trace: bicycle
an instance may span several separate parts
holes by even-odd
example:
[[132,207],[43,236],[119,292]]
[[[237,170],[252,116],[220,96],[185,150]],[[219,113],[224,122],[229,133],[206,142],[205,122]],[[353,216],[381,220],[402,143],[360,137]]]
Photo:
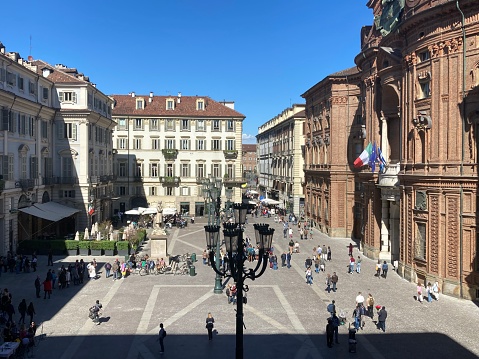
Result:
[[186,253],[185,253],[179,256],[179,260],[181,261],[185,261],[189,259],[190,258],[190,254],[188,252]]

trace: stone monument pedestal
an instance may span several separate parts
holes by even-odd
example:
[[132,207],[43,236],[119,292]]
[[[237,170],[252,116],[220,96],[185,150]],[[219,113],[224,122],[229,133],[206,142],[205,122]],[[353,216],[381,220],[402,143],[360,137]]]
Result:
[[153,233],[149,235],[150,241],[151,259],[156,261],[158,257],[159,259],[163,258],[166,262],[167,252],[167,238],[166,234],[157,234]]

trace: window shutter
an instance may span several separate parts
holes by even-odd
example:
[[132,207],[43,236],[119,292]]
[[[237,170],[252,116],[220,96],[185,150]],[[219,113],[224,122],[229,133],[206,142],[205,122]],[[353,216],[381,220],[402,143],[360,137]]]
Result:
[[43,99],[48,99],[49,97],[49,89],[47,88],[42,88],[43,95]]
[[35,137],[36,135],[36,119],[33,117],[31,117],[30,122],[31,122],[30,125],[30,135],[31,137]]
[[9,118],[9,113],[8,109],[4,108],[3,108],[1,112],[1,120],[0,127],[1,125],[1,130],[8,130]]
[[57,133],[58,132],[57,134],[59,139],[63,139],[64,137],[64,130],[65,124],[63,123],[58,122],[56,125],[57,125],[57,131],[58,129]]
[[72,189],[71,193],[71,197],[74,198],[75,198],[76,195],[74,194],[76,194],[74,189],[73,191]]
[[59,92],[58,94],[59,98],[59,101],[62,102],[64,101],[64,94],[63,92]]
[[188,177],[191,177],[191,164],[188,164]]
[[0,80],[1,82],[5,82],[5,69],[1,68],[0,69]]
[[72,134],[73,140],[77,140],[77,126],[76,124],[72,124]]
[[63,198],[63,192],[61,189],[59,192],[59,198]]
[[76,92],[72,92],[72,100],[75,104],[77,101],[77,97]]
[[9,175],[9,157],[8,155],[4,155],[3,158],[3,178],[4,180],[8,180],[10,179],[8,175]]

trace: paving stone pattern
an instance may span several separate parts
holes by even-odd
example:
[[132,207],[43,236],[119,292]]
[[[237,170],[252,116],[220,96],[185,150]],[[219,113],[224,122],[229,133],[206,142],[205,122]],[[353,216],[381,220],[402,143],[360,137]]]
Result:
[[[250,290],[247,295],[248,301],[244,308],[244,358],[252,358],[374,358],[479,358],[478,330],[479,326],[479,309],[475,303],[441,295],[439,301],[419,303],[413,299],[417,286],[402,279],[390,269],[387,279],[375,277],[375,262],[366,258],[355,247],[353,255],[363,257],[361,274],[347,274],[349,239],[331,239],[315,231],[312,240],[299,240],[299,231],[295,226],[294,239],[300,242],[300,254],[294,254],[291,269],[281,267],[280,254],[287,249],[289,240],[283,238],[282,224],[274,223],[273,218],[250,218],[244,235],[254,238],[253,223],[267,223],[276,230],[273,245],[279,260],[279,270],[267,269],[263,276],[254,281],[247,280]],[[158,339],[159,322],[163,322],[167,333],[163,358],[235,358],[235,305],[227,303],[226,296],[213,293],[215,275],[212,269],[202,263],[201,254],[205,247],[204,218],[196,218],[196,223],[183,229],[173,228],[168,238],[168,252],[174,254],[197,253],[196,276],[151,275],[143,276],[134,275],[118,281],[106,279],[103,268],[98,280],[88,280],[82,285],[61,290],[55,289],[51,299],[35,298],[34,280],[39,272],[43,282],[47,269],[47,257],[40,257],[37,273],[3,273],[0,278],[1,288],[7,287],[12,292],[15,309],[22,298],[34,302],[37,314],[35,321],[42,324],[37,333],[47,334],[43,340],[38,340],[33,353],[35,358],[81,359],[112,358],[147,359],[160,357]],[[334,298],[338,310],[346,310],[350,323],[356,296],[360,290],[366,298],[372,292],[377,304],[384,305],[388,312],[386,334],[378,330],[371,318],[366,318],[365,328],[356,334],[357,343],[355,355],[348,352],[348,325],[339,327],[340,343],[328,348],[326,344],[325,329],[328,316],[325,306]],[[328,294],[325,290],[325,273],[314,274],[313,286],[306,285],[304,262],[314,246],[323,245],[332,247],[332,261],[326,264],[326,273],[336,271],[339,277],[337,292]],[[88,308],[94,304],[96,299],[100,300],[104,307],[100,326],[94,325],[88,317]],[[216,333],[212,341],[208,340],[205,322],[208,311],[214,316]],[[56,258],[54,268],[75,261],[78,257]],[[96,258],[100,266],[114,257]],[[143,249],[148,251],[148,242]]]

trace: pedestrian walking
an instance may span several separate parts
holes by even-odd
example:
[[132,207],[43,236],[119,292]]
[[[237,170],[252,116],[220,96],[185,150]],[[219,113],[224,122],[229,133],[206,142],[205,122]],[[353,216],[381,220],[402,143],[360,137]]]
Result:
[[293,237],[293,229],[291,228],[290,227],[288,231],[289,233],[289,238],[292,239]]
[[331,318],[336,313],[335,300],[332,300],[330,304],[328,304],[327,309],[327,310],[330,314]]
[[34,322],[33,321],[34,315],[36,314],[35,309],[33,303],[34,302],[30,302],[27,308],[27,314],[30,318],[30,323]]
[[97,299],[95,305],[90,308],[90,314],[89,316],[93,321],[96,325],[100,325],[100,315],[101,315],[100,311],[102,308],[102,304]]
[[313,230],[311,227],[309,232],[310,236],[310,240],[314,239],[313,238]]
[[286,265],[286,252],[283,252],[281,255],[282,268],[283,267],[287,266]]
[[314,262],[315,270],[316,273],[319,273],[319,269],[320,261],[319,256],[315,256]]
[[48,299],[50,299],[52,291],[52,281],[51,281],[48,276],[43,283],[44,291],[44,298],[45,300],[48,294]]
[[356,261],[356,272],[359,274],[361,270],[361,263],[362,261],[360,256],[359,255]]
[[4,306],[4,310],[8,316],[7,324],[9,323],[14,324],[13,320],[13,316],[15,313],[14,307],[11,301],[11,299],[9,299],[5,307]]
[[375,268],[376,272],[375,276],[378,276],[376,277],[380,278],[381,268],[381,264],[379,259],[378,262],[376,264]]
[[105,274],[106,278],[109,278],[110,276],[110,274],[112,267],[111,263],[107,262],[105,265]]
[[331,284],[332,282],[331,277],[331,276],[328,272],[326,279],[326,286],[327,286],[325,290],[329,293],[330,293],[331,289]]
[[208,332],[208,339],[211,340],[213,339],[213,334],[214,322],[215,322],[213,317],[211,313],[208,313],[206,320],[206,328]]
[[334,312],[331,319],[332,321],[334,333],[334,339],[336,344],[339,344],[338,334],[338,330],[340,323],[339,319],[337,316],[335,312]]
[[19,324],[25,324],[25,316],[27,311],[27,307],[26,300],[24,299],[22,299],[18,306],[18,311],[20,315]]
[[388,265],[386,261],[384,261],[382,265],[382,276],[385,278],[387,278],[388,266]]
[[327,260],[327,249],[325,245],[323,245],[322,248],[322,258],[326,260]]
[[160,326],[159,334],[160,352],[160,354],[163,354],[164,352],[164,338],[165,338],[167,334],[165,329],[164,328],[163,323],[160,323],[159,328]]
[[36,298],[40,298],[40,294],[41,286],[40,278],[38,275],[34,282],[35,289],[36,293]]
[[304,238],[304,231],[302,228],[299,230],[300,234],[300,239],[303,240]]
[[37,268],[37,264],[38,260],[36,254],[33,254],[32,257],[31,265],[34,272],[36,272]]
[[426,289],[427,296],[427,300],[428,302],[432,302],[432,286],[431,282],[428,282]]
[[354,272],[355,259],[354,258],[351,254],[349,260],[349,264],[348,273],[351,274]]
[[53,253],[51,249],[50,249],[48,253],[48,262],[47,266],[53,266]]
[[353,254],[353,244],[351,243],[347,246],[348,250],[348,255],[351,257]]
[[379,310],[378,315],[378,319],[379,329],[383,329],[382,330],[384,333],[386,330],[386,324],[387,312],[385,306],[382,306],[381,310]]
[[371,293],[369,293],[367,298],[366,301],[368,314],[371,319],[373,318],[374,314],[374,299]]
[[310,285],[314,284],[313,283],[313,279],[311,267],[308,267],[305,272],[306,272],[306,283]]
[[333,292],[336,292],[338,279],[339,279],[336,273],[337,272],[333,272],[333,275],[331,276],[332,288]]
[[417,288],[416,292],[417,290],[417,299],[421,304],[423,301],[422,286],[420,282],[418,282]]
[[333,344],[334,326],[333,328],[332,319],[330,318],[328,318],[328,323],[326,326],[326,332],[327,344],[328,348],[332,348]]
[[287,266],[288,270],[291,266],[291,253],[288,252],[286,255]]
[[439,299],[439,285],[438,281],[435,281],[435,282],[432,287],[433,296],[436,301]]
[[330,246],[328,246],[327,249],[327,260],[330,261],[331,261],[331,258],[332,254]]

